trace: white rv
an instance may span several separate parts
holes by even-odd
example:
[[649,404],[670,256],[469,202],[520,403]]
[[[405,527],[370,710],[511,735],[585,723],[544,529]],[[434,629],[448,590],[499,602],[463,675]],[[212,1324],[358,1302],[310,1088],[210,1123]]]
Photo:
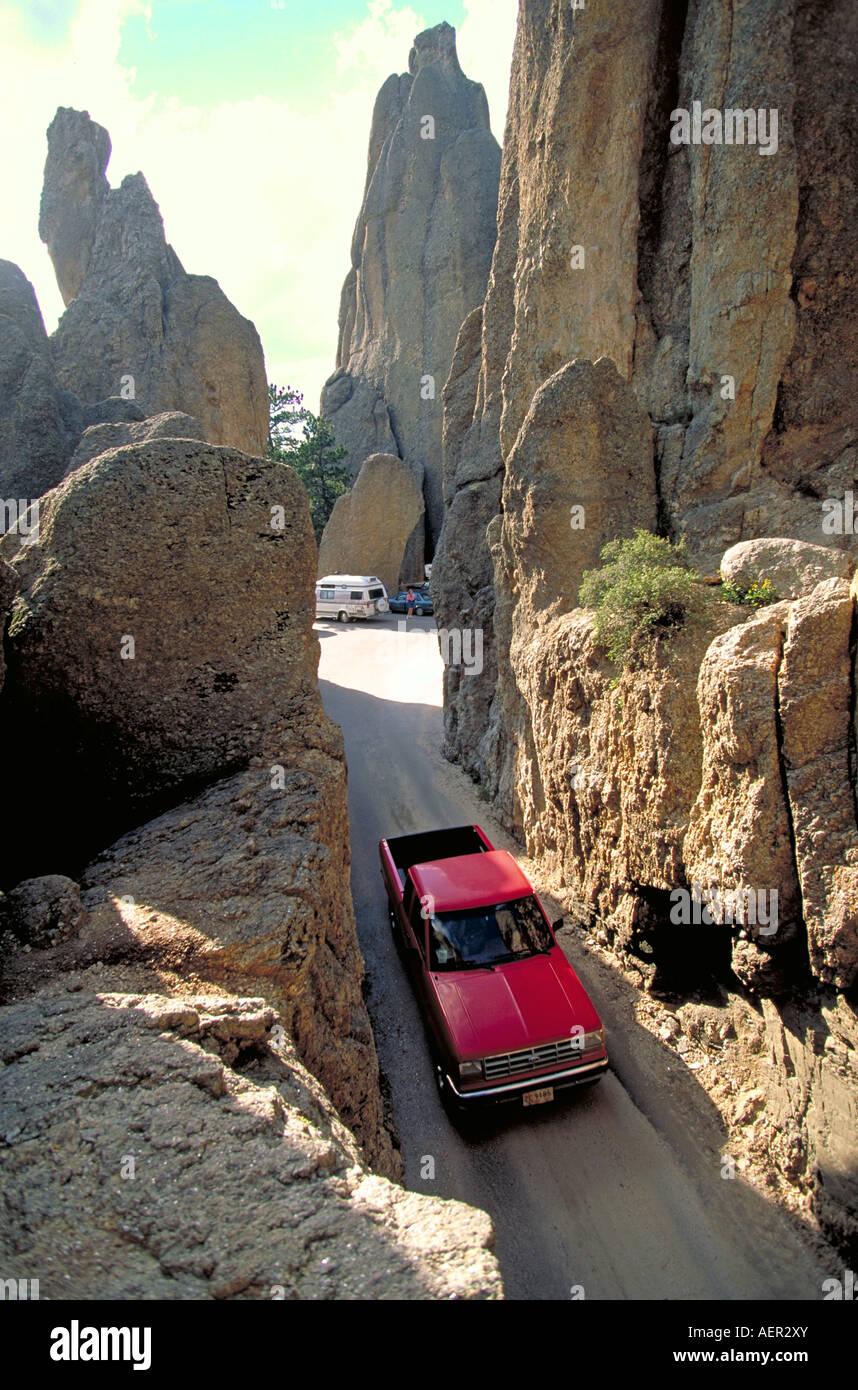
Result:
[[388,611],[388,597],[384,584],[375,575],[348,575],[341,574],[326,576],[318,580],[315,587],[316,609],[316,618],[333,618],[345,623],[354,618],[366,619]]

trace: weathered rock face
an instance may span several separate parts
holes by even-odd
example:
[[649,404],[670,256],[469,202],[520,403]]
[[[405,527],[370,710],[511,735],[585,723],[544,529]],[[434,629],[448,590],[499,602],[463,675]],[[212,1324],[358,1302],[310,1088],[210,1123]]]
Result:
[[[858,15],[842,0],[820,16],[805,0],[748,6],[733,16],[716,0],[686,9],[655,0],[635,6],[618,32],[614,5],[598,0],[579,11],[543,0],[523,0],[520,8],[499,194],[498,235],[480,331],[467,324],[446,393],[446,499],[451,533],[462,525],[485,538],[466,570],[447,560],[463,548],[454,534],[442,537],[432,583],[440,624],[453,626],[478,606],[485,625],[484,648],[493,647],[490,549],[482,522],[498,494],[498,478],[537,390],[566,362],[610,356],[650,416],[660,524],[676,537],[683,535],[703,572],[714,572],[725,549],[750,537],[779,536],[856,552],[856,535],[822,504],[857,489],[858,401],[852,388],[856,349],[845,307],[858,299],[858,262],[851,250],[851,189],[858,178],[858,154],[848,137]],[[486,682],[448,682],[447,751],[491,784],[494,740],[485,740],[476,759],[472,732],[492,721]],[[701,98],[704,106],[764,111],[754,144],[672,144],[672,112]],[[760,233],[750,246],[747,231],[751,208]],[[779,112],[777,151],[772,142],[771,108]],[[600,178],[592,178],[593,149],[599,149]],[[609,471],[594,455],[592,472]]]
[[457,60],[454,30],[444,23],[417,36],[409,58],[409,73],[390,77],[379,92],[373,116],[365,194],[352,242],[352,266],[342,290],[337,370],[323,389],[321,408],[348,452],[347,464],[356,475],[366,456],[378,452],[394,453],[424,467],[427,515],[432,539],[437,538],[443,516],[441,390],[449,372],[459,326],[484,297],[494,242],[500,150],[490,131],[488,110],[483,86],[464,77]]
[[[650,529],[656,522],[656,488],[651,463],[651,432],[648,418],[611,360],[602,358],[594,364],[585,360],[573,362],[554,373],[538,390],[507,459],[504,478],[502,546],[509,563],[506,585],[516,593],[516,615],[523,624],[551,620],[557,613],[577,606],[578,590],[585,570],[598,565],[603,544],[618,533],[631,535],[635,527]],[[604,468],[597,472],[591,467],[594,457],[601,460]]]
[[423,557],[422,534],[424,512],[422,467],[389,454],[375,454],[365,461],[350,492],[337,499],[322,536],[319,548],[318,571],[320,576],[338,573],[377,574],[391,594],[398,591],[400,580],[411,582],[423,578]]
[[[6,641],[7,675],[1,711],[14,735],[10,771],[23,800],[19,828],[4,845],[4,880],[40,871],[31,861],[51,844],[62,857],[51,864],[73,871],[80,857],[146,811],[191,787],[244,766],[271,734],[272,762],[288,761],[291,744],[329,746],[333,729],[322,713],[315,680],[318,648],[311,627],[315,547],[304,491],[293,471],[228,449],[185,440],[156,439],[101,454],[80,467],[42,501],[39,544],[8,535],[3,545],[22,588],[14,604]],[[42,828],[38,852],[23,806],[29,803]],[[89,811],[78,803],[78,786],[87,786]]]
[[[444,396],[445,522],[431,578],[438,625],[483,624],[484,681],[445,676],[445,751],[488,787],[498,813],[567,887],[570,903],[602,916],[604,938],[640,960],[640,977],[652,985],[686,963],[685,988],[713,971],[735,991],[737,979],[771,1011],[771,1105],[795,1130],[783,1164],[800,1163],[828,1231],[855,1244],[855,1110],[847,1064],[835,1076],[812,1018],[816,987],[832,992],[832,1056],[855,1047],[854,989],[858,927],[855,755],[855,587],[847,594],[858,551],[852,504],[858,493],[858,401],[853,388],[857,347],[847,323],[858,297],[858,266],[853,245],[858,153],[851,138],[858,12],[838,0],[823,15],[805,0],[732,6],[709,0],[688,7],[652,0],[623,10],[603,0],[579,7],[521,0],[499,191],[498,234],[485,303],[463,323]],[[593,641],[591,615],[574,608],[578,565],[561,530],[562,505],[576,502],[542,432],[527,440],[544,391],[565,378],[552,428],[576,477],[600,503],[580,554],[630,530],[628,479],[637,476],[646,524],[686,544],[703,575],[770,582],[783,602],[753,617],[713,596],[704,621],[661,644],[643,669],[617,673]],[[652,434],[639,431],[636,474],[605,444],[614,423],[601,415],[595,363],[609,357]],[[670,904],[713,890],[753,889],[766,918],[685,928]],[[708,140],[730,108],[740,117],[744,143]],[[673,142],[685,110],[693,143]],[[589,408],[605,428],[575,430]],[[706,140],[693,129],[706,107]]]
[[779,1007],[766,998],[761,1002],[765,1023],[765,1065],[760,1078],[769,1119],[785,1136],[796,1133],[798,1140],[792,1155],[784,1156],[787,1170],[800,1173],[811,1188],[813,1207],[822,1225],[851,1263],[858,1252],[858,1195],[855,1182],[858,1147],[858,1015],[844,997],[830,993],[814,1008],[798,1002]]
[[854,747],[850,748],[856,694],[853,677],[855,610],[847,582],[830,578],[790,607],[779,680],[779,709],[783,730],[783,755],[811,966],[816,976],[846,990],[858,979],[858,799]]
[[81,881],[88,922],[74,954],[109,961],[128,953],[181,974],[174,987],[191,977],[243,992],[262,993],[276,1009],[303,1062],[321,1081],[340,1114],[376,1166],[391,1171],[390,1145],[382,1124],[377,1062],[361,987],[362,970],[349,891],[349,840],[345,771],[338,729],[331,729],[326,746],[308,730],[306,747],[284,742],[279,758],[255,759],[250,769],[224,781],[119,840],[86,869]]
[[501,1292],[488,1217],[461,1204],[415,1194],[367,1171],[355,1143],[261,999],[205,994],[178,999],[161,995],[84,990],[53,989],[0,1010],[0,1125],[6,1137],[2,1160],[4,1200],[0,1232],[5,1277],[28,1279],[38,1272],[40,1298],[319,1299],[493,1298]]
[[[600,549],[613,533],[618,506],[621,534],[654,524],[656,513],[655,482],[651,464],[649,420],[611,361],[605,358],[596,363],[575,362],[553,374],[536,394],[506,463],[502,500],[503,516],[495,552],[495,589],[506,597],[495,613],[495,640],[507,659],[499,662],[495,717],[506,734],[498,740],[492,782],[507,813],[516,795],[521,803],[520,824],[531,822],[524,798],[542,799],[538,784],[540,733],[533,730],[537,702],[544,704],[545,690],[537,690],[543,678],[544,658],[538,655],[544,628],[551,629],[552,621],[577,606],[578,589],[585,569],[598,563]],[[603,458],[608,466],[603,476],[592,468],[593,456]],[[524,731],[521,739],[507,736],[512,729]]]
[[[58,385],[43,322],[33,288],[18,267],[7,261],[0,261],[0,493],[4,499],[31,502],[58,482],[81,431],[81,405],[73,395]],[[3,522],[4,529],[12,529],[8,517]]]
[[111,148],[108,133],[82,112],[60,107],[48,131],[48,148],[39,232],[47,244],[67,308],[50,342],[60,384],[89,402],[127,390],[130,381],[147,414],[180,410],[199,420],[207,440],[264,455],[268,426],[267,382],[261,345],[254,326],[238,314],[212,278],[188,275],[165,239],[161,215],[142,174],[127,176],[118,189],[110,189],[104,174]]
[[[766,993],[775,985],[776,956],[802,934],[800,898],[790,813],[784,789],[779,710],[778,677],[789,605],[781,603],[764,610],[752,620],[730,628],[710,645],[702,662],[696,687],[703,748],[699,793],[691,810],[683,850],[685,880],[729,893],[744,888],[777,893],[777,930],[762,936],[755,930],[751,945],[738,934],[732,939],[734,972],[748,987]],[[762,904],[768,916],[768,897]]]

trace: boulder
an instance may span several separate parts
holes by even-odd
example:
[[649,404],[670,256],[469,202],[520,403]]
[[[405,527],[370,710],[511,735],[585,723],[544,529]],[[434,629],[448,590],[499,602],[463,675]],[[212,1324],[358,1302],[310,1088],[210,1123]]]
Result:
[[74,851],[103,841],[146,809],[187,787],[240,768],[263,744],[267,727],[284,725],[286,742],[327,736],[316,684],[317,645],[311,634],[316,552],[305,491],[291,469],[228,449],[182,439],[155,439],[109,451],[82,465],[42,500],[39,545],[4,539],[5,553],[21,583],[6,638],[7,674],[2,709],[16,745],[7,772],[41,824],[41,846],[34,842],[24,810],[6,845],[5,879],[39,871],[28,865],[54,844],[67,867],[79,863]]
[[147,414],[181,410],[199,421],[207,440],[263,455],[268,435],[268,396],[262,348],[254,326],[237,312],[212,278],[188,275],[166,241],[160,212],[141,173],[127,176],[118,189],[111,189],[104,175],[111,149],[108,133],[84,112],[59,107],[48,131],[48,148],[39,227],[52,258],[66,310],[50,342],[60,384],[88,402],[121,393],[142,401]]
[[409,73],[389,77],[378,94],[373,113],[365,194],[352,241],[351,265],[341,296],[337,368],[322,392],[321,410],[348,452],[345,464],[355,476],[366,458],[377,451],[396,453],[424,468],[427,516],[431,538],[437,539],[443,516],[441,392],[449,371],[461,321],[483,300],[494,243],[500,150],[492,135],[484,89],[464,76],[457,58],[454,28],[443,22],[417,36],[409,57]]
[[319,549],[318,568],[320,576],[335,573],[377,574],[391,595],[398,591],[400,583],[422,578],[423,570],[422,534],[410,544],[416,530],[422,531],[424,509],[421,464],[403,460],[391,454],[375,454],[366,459],[351,490],[337,499],[322,536]]
[[[654,529],[657,509],[656,481],[652,463],[652,437],[648,417],[611,360],[602,357],[595,363],[581,359],[566,364],[544,383],[534,397],[506,463],[503,497],[503,545],[510,564],[507,580],[516,597],[517,618],[524,627],[578,607],[578,590],[585,570],[599,565],[601,550],[608,540],[632,534],[635,528]],[[602,462],[598,471],[592,466],[595,457]]]
[[22,881],[10,892],[0,899],[2,925],[23,943],[38,948],[51,947],[75,935],[84,920],[85,914],[82,907],[79,884],[62,875],[47,875]]
[[848,556],[840,550],[786,538],[760,538],[740,542],[728,549],[722,557],[720,568],[722,578],[746,587],[753,583],[769,580],[778,599],[793,599],[811,594],[819,582],[829,578],[849,579],[853,567]]

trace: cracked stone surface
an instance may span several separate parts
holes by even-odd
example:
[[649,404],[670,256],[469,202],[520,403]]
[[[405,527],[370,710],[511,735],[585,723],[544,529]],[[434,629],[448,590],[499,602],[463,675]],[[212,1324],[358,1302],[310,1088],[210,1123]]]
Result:
[[38,1279],[41,1298],[178,1299],[339,1299],[494,1298],[501,1294],[488,1217],[462,1204],[407,1192],[362,1167],[357,1148],[323,1092],[274,1028],[277,1015],[259,999],[205,995],[180,1001],[162,996],[92,992],[73,983],[0,1010],[0,1161],[4,1198],[0,1220],[0,1246],[4,1277]]

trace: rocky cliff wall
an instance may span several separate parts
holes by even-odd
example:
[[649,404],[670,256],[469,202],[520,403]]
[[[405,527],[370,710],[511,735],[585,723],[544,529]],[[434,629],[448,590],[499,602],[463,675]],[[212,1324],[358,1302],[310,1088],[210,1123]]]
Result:
[[[826,1223],[848,1244],[858,1236],[855,1135],[846,1095],[854,1068],[854,987],[858,965],[858,831],[855,740],[855,608],[848,584],[858,556],[849,503],[858,484],[854,336],[848,323],[858,284],[850,240],[858,173],[853,140],[857,14],[847,5],[675,3],[653,0],[623,12],[599,0],[579,9],[546,0],[521,0],[500,182],[497,239],[485,302],[463,322],[444,396],[445,521],[431,578],[439,627],[482,630],[483,672],[445,671],[445,751],[488,788],[497,812],[566,888],[569,901],[602,921],[607,943],[636,962],[650,988],[692,989],[711,978],[770,1009],[772,1104],[801,1129],[801,1172]],[[661,647],[636,671],[619,672],[593,639],[592,616],[577,606],[580,580],[606,540],[630,535],[635,525],[684,539],[699,570],[713,577],[730,547],[760,538],[761,548],[745,558],[746,578],[777,577],[781,602],[755,616],[710,594],[704,620]],[[777,892],[781,909],[775,934],[738,922],[694,933],[670,922],[671,894],[744,887]],[[846,1057],[827,1123],[820,1122],[829,1075],[817,1054],[828,1034]],[[788,1047],[777,1043],[790,1007],[806,1020]],[[836,1029],[809,1003],[820,988],[841,1021]],[[744,144],[723,141],[729,111],[740,113]]]
[[[650,417],[658,519],[669,535],[686,537],[694,559],[711,573],[730,544],[755,536],[787,536],[856,551],[855,531],[822,506],[855,490],[858,429],[853,391],[856,348],[849,321],[858,292],[849,229],[854,220],[853,66],[855,14],[846,3],[819,9],[806,3],[728,5],[719,0],[690,5],[649,0],[618,22],[615,7],[597,0],[581,11],[546,0],[525,0],[520,9],[500,185],[497,240],[480,329],[466,321],[445,391],[445,502],[451,522],[432,577],[441,622],[455,626],[479,614],[487,650],[491,645],[493,568],[485,525],[500,508],[499,478],[536,392],[555,371],[576,358],[610,357]],[[491,722],[495,660],[478,680],[448,675],[447,751],[491,781],[492,753],[484,735]],[[672,143],[681,126],[670,115],[700,103],[714,112],[753,111],[757,143]],[[615,533],[628,530],[618,506]]]

